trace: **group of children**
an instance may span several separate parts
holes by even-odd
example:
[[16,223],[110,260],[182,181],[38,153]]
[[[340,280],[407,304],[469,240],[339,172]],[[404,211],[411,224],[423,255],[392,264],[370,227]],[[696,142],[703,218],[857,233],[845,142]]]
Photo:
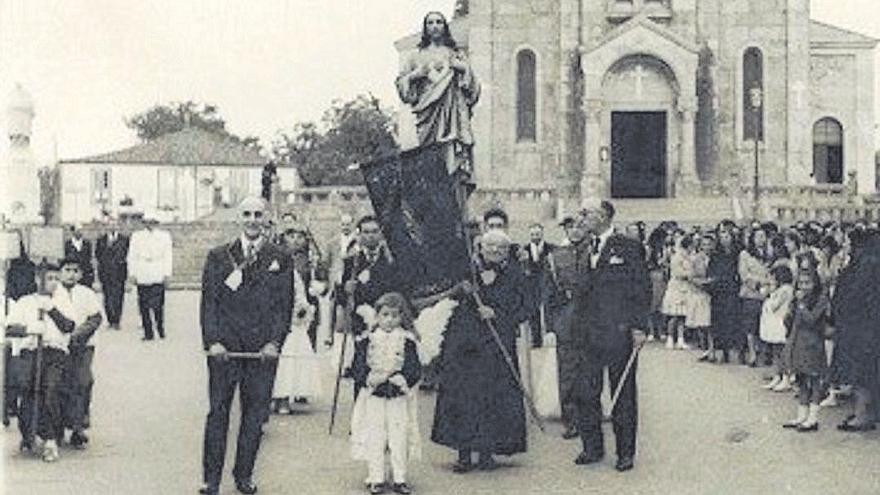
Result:
[[5,406],[10,415],[15,414],[21,435],[20,451],[27,454],[39,452],[45,462],[55,462],[60,458],[59,445],[64,442],[66,430],[70,430],[69,445],[77,449],[83,449],[89,440],[85,432],[88,427],[92,383],[91,364],[94,348],[89,342],[102,321],[102,311],[99,299],[91,289],[79,283],[83,272],[77,259],[65,258],[56,265],[47,263],[39,266],[34,276],[36,283],[32,290],[10,302],[5,322],[6,370]]

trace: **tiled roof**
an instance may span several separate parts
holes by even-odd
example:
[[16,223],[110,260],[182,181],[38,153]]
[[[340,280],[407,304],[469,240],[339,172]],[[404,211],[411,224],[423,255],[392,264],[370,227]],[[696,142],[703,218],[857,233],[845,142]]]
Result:
[[850,45],[863,46],[870,49],[878,43],[877,39],[861,34],[817,21],[811,20],[809,30],[809,40],[812,45]]
[[61,160],[60,163],[123,164],[156,164],[185,166],[190,165],[233,166],[249,167],[262,166],[268,161],[259,152],[236,141],[232,138],[194,127],[190,127],[131,147],[116,151],[82,158]]

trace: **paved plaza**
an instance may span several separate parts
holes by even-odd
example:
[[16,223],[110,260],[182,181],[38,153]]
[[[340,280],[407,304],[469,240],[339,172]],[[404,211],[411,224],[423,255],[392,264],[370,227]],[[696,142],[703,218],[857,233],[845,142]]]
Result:
[[[778,426],[795,411],[793,396],[770,393],[758,388],[762,371],[738,366],[697,365],[691,352],[665,350],[649,343],[639,364],[640,430],[636,470],[626,474],[616,473],[610,434],[606,438],[610,456],[598,467],[577,467],[572,462],[579,450],[579,442],[560,440],[561,425],[549,422],[546,435],[531,424],[528,454],[502,460],[502,468],[492,473],[452,474],[450,466],[455,454],[428,441],[433,407],[433,394],[421,394],[420,415],[424,452],[423,461],[411,465],[410,479],[417,494],[543,493],[548,494],[731,494],[864,495],[880,493],[880,434],[842,434],[833,428],[845,411],[823,411],[821,432],[811,435],[788,432]],[[170,292],[168,304],[168,340],[141,343],[132,293],[127,296],[122,331],[99,330],[95,363],[96,380],[90,445],[87,451],[62,450],[62,461],[51,465],[17,453],[18,434],[14,424],[3,432],[4,492],[18,495],[191,494],[199,487],[202,428],[207,406],[206,366],[201,355],[197,292]],[[350,386],[345,387],[335,435],[327,436],[332,372],[328,359],[325,384],[328,398],[296,415],[272,418],[258,460],[256,479],[263,494],[362,494],[366,466],[348,457],[347,431],[351,398]],[[221,494],[236,494],[229,475],[233,452],[230,448]]]

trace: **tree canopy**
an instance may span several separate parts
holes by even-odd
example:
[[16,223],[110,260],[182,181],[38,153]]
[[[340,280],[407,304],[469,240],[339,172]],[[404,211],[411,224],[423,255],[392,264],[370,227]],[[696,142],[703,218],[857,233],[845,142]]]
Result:
[[280,132],[272,146],[272,156],[280,166],[296,166],[305,185],[354,185],[363,183],[361,172],[351,169],[351,165],[364,163],[398,152],[398,147],[395,139],[396,125],[392,113],[382,108],[378,99],[371,95],[361,95],[349,101],[335,101],[322,117],[320,124],[309,122],[298,123],[290,130]]
[[231,133],[226,129],[226,121],[220,116],[218,107],[214,105],[188,101],[156,105],[143,112],[134,115],[125,119],[126,126],[136,131],[139,138],[149,141],[170,133],[177,132],[189,126],[200,128],[207,131],[230,137],[248,146],[260,147],[258,138],[250,136],[242,138]]

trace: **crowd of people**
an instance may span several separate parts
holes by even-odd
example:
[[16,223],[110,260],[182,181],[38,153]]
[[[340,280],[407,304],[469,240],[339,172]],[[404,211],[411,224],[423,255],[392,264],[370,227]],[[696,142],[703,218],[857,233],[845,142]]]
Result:
[[[781,426],[805,433],[819,429],[820,410],[852,397],[853,414],[836,427],[849,433],[875,429],[880,352],[873,323],[880,317],[876,282],[880,277],[880,230],[875,223],[805,222],[785,227],[770,223],[721,223],[711,228],[664,222],[649,232],[641,222],[612,228],[613,206],[601,201],[562,221],[563,240],[549,243],[540,224],[531,225],[523,245],[511,241],[507,213],[492,208],[469,227],[476,278],[425,298],[412,294],[385,241],[377,218],[342,215],[339,236],[319,247],[307,225],[289,213],[272,226],[263,202],[253,200],[242,204],[242,236],[211,251],[203,275],[201,317],[205,350],[208,356],[210,408],[205,427],[203,493],[215,493],[221,480],[231,399],[237,387],[244,397],[234,475],[239,492],[256,493],[252,472],[263,429],[272,416],[329,399],[330,384],[322,379],[328,350],[340,351],[339,339],[352,338],[342,377],[352,379],[355,403],[350,426],[353,458],[366,461],[368,492],[410,493],[406,464],[420,453],[416,400],[419,388],[438,392],[430,439],[457,452],[454,473],[495,469],[495,457],[527,452],[527,405],[524,401],[516,341],[527,331],[526,344],[532,348],[554,346],[559,370],[556,379],[565,439],[580,438],[584,448],[574,463],[591,464],[603,459],[601,385],[606,367],[619,396],[611,412],[620,472],[632,469],[636,446],[637,414],[633,349],[654,341],[672,351],[700,349],[698,363],[770,367],[766,382],[755,384],[775,393],[797,392],[795,417]],[[29,285],[21,261],[13,264],[10,290],[14,300],[7,318],[8,365],[20,370],[6,375],[6,412],[18,417],[23,451],[32,451],[42,439],[42,459],[55,462],[67,428],[70,446],[86,448],[91,385],[90,339],[102,321],[118,329],[125,280],[137,279],[145,334],[154,327],[163,339],[162,295],[170,270],[170,246],[161,230],[151,226],[129,238],[112,224],[98,240],[97,271],[83,252],[91,249],[77,228],[72,230],[62,261],[31,266]],[[425,363],[415,316],[444,299],[456,300],[438,356]],[[41,337],[40,376],[33,375],[38,333]],[[91,287],[98,278],[105,304]],[[373,316],[360,310],[372,306]]]
[[837,407],[842,397],[853,397],[853,414],[837,427],[843,431],[867,431],[875,428],[880,352],[875,324],[880,314],[875,301],[880,292],[873,281],[880,279],[880,232],[876,222],[800,222],[789,226],[755,222],[740,225],[726,219],[716,226],[685,226],[665,221],[648,233],[641,222],[626,226],[625,233],[641,242],[650,273],[652,293],[651,313],[644,324],[650,341],[661,341],[671,350],[703,349],[697,361],[716,364],[735,362],[750,367],[772,367],[770,380],[760,385],[767,390],[780,393],[796,391],[800,405],[795,419],[783,425],[801,432],[817,431],[821,407]]

